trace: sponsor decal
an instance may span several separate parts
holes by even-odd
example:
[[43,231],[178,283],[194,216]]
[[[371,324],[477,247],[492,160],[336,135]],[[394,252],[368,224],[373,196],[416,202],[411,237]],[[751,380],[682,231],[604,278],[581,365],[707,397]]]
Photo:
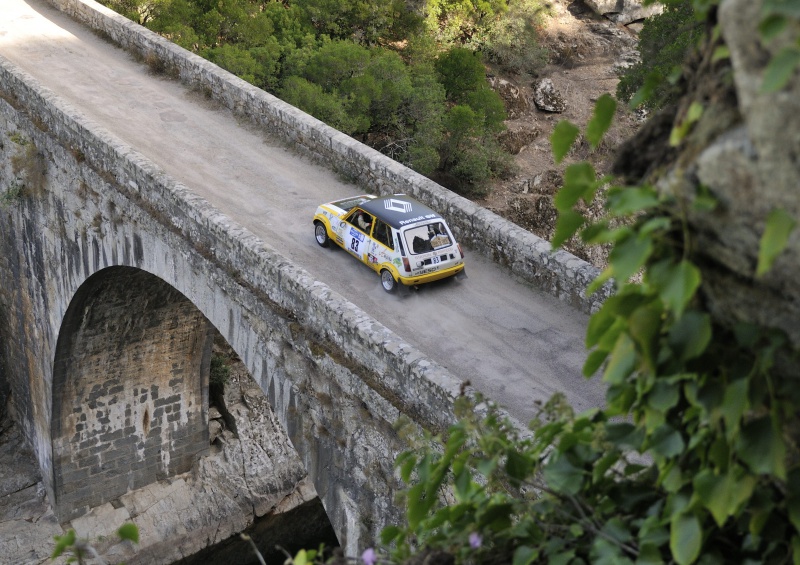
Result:
[[426,214],[428,215],[420,216],[406,220],[402,220],[398,223],[401,225],[405,225],[414,223],[429,219],[437,218],[438,216],[435,214]]
[[357,230],[353,227],[351,227],[350,230],[349,236],[354,238],[358,240],[359,242],[363,242],[365,237],[365,234]]
[[412,207],[411,203],[399,200],[393,199],[389,199],[384,202],[385,209],[402,213],[408,213],[412,211]]

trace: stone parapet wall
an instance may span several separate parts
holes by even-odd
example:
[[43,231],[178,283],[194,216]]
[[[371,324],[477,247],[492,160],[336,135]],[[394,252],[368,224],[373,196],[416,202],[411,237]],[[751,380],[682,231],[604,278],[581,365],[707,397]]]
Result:
[[263,127],[373,193],[382,194],[405,193],[427,204],[445,217],[462,243],[510,269],[512,273],[586,313],[595,312],[611,292],[608,285],[587,298],[584,291],[599,272],[594,266],[562,250],[553,253],[548,242],[462,197],[273,96],[91,0],[47,0],[54,6],[108,37],[115,43],[132,52],[156,68],[178,77],[187,85],[209,94],[212,98]]

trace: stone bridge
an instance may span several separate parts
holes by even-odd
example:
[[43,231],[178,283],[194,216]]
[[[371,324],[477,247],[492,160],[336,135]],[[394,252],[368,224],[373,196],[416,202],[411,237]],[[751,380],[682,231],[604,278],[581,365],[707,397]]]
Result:
[[[218,331],[241,358],[271,404],[303,462],[343,546],[352,551],[375,536],[385,524],[401,519],[394,501],[399,486],[393,467],[394,456],[411,445],[392,426],[403,415],[419,430],[442,431],[453,419],[453,404],[462,383],[363,312],[275,252],[135,152],[89,122],[0,56],[0,344],[0,400],[8,399],[19,424],[33,446],[50,502],[62,523],[126,492],[187,471],[208,448],[208,379],[212,336]],[[552,255],[547,243],[480,208],[88,0],[50,0],[54,5],[209,95],[303,151],[377,193],[406,192],[442,211],[472,251],[483,253],[584,311],[594,310],[604,294],[586,300],[582,292],[596,271],[563,251]]]

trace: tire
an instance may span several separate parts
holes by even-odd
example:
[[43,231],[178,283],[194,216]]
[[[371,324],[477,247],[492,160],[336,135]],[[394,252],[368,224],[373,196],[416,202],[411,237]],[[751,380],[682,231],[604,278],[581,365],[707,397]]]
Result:
[[392,274],[388,269],[383,269],[380,274],[381,278],[381,284],[384,290],[389,293],[394,293],[399,285],[395,280]]
[[325,225],[321,222],[317,221],[315,224],[315,238],[317,242],[320,246],[325,248],[329,247],[330,241]]

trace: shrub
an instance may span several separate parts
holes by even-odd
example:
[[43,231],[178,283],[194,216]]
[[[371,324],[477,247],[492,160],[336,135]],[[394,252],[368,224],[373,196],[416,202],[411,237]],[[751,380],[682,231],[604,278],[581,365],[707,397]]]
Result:
[[337,129],[349,134],[361,128],[357,125],[348,114],[341,99],[334,93],[327,93],[318,85],[312,83],[301,77],[289,77],[280,89],[278,94],[282,99]]
[[485,69],[479,53],[462,47],[453,47],[439,57],[436,61],[435,67],[440,76],[448,100],[457,103],[463,102],[470,93],[486,86]]
[[617,88],[617,97],[625,101],[630,101],[639,89],[649,81],[657,84],[650,98],[643,104],[646,108],[655,109],[661,108],[677,100],[680,94],[680,89],[671,78],[678,72],[688,53],[694,46],[703,32],[702,24],[695,18],[691,0],[665,5],[663,13],[647,19],[639,36],[638,45],[641,61],[622,72]]

